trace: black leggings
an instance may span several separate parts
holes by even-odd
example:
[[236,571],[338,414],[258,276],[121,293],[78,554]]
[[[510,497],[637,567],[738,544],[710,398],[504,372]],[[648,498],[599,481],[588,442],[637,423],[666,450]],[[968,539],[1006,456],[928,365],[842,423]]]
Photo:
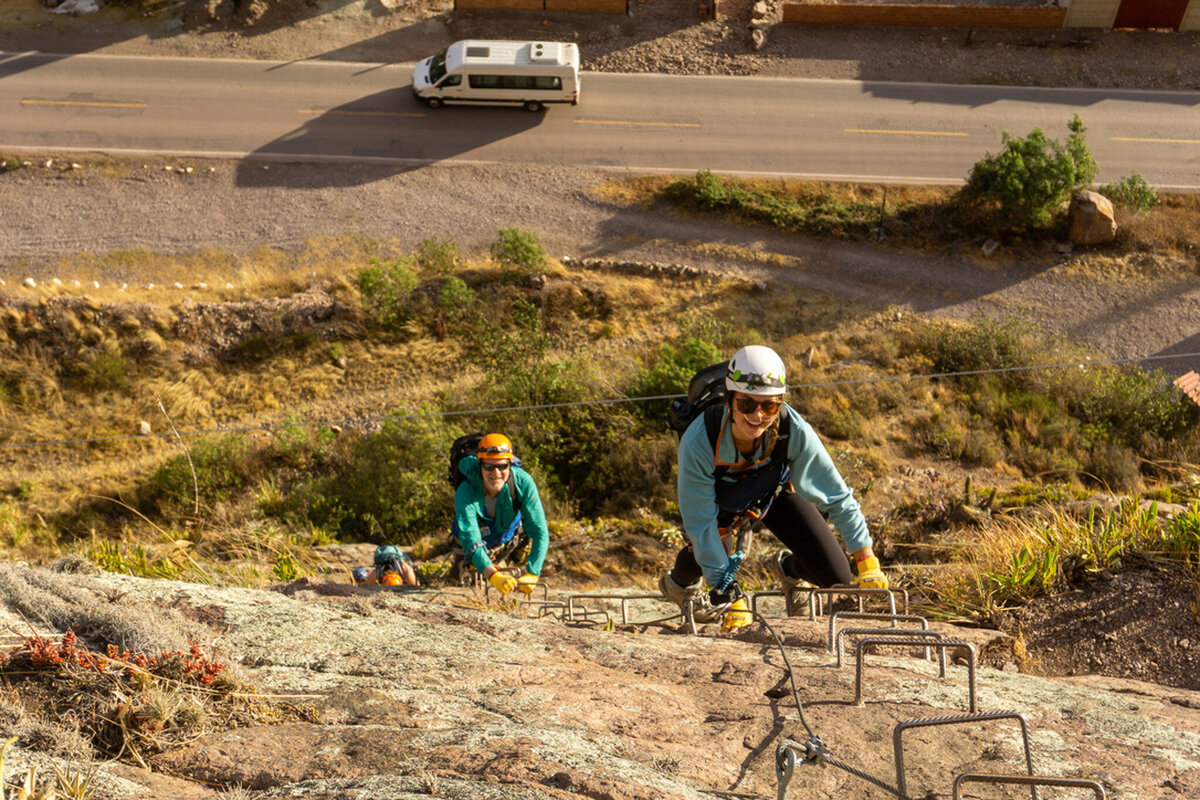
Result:
[[[790,576],[800,578],[825,589],[836,584],[852,584],[853,578],[848,559],[836,537],[816,507],[793,492],[786,492],[777,497],[763,521],[765,527],[793,553],[785,562],[784,569]],[[689,586],[700,580],[702,572],[696,560],[692,547],[688,545],[679,552],[671,572],[672,580],[681,586]]]

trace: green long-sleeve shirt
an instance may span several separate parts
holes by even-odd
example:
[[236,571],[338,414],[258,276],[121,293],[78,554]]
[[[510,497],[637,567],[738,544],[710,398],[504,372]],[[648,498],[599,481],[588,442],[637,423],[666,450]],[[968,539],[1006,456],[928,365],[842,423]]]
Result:
[[[496,497],[494,518],[488,514],[478,457],[468,456],[459,461],[458,468],[465,478],[455,492],[454,532],[475,569],[482,574],[492,562],[481,542],[480,520],[492,523],[493,529],[503,531],[511,526],[518,512],[507,484]],[[525,569],[530,573],[539,576],[548,547],[549,536],[545,516],[536,485],[532,476],[515,464],[510,469],[524,530],[532,542]]]

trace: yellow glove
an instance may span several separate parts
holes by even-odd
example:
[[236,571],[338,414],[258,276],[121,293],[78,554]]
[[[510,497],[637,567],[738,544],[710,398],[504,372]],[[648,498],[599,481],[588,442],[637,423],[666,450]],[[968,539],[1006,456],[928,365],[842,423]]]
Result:
[[489,578],[489,583],[503,595],[510,593],[517,585],[517,580],[510,575],[496,570]]
[[526,595],[531,595],[537,585],[540,577],[526,571],[517,581],[516,588]]
[[871,556],[857,562],[856,566],[858,574],[854,581],[855,585],[861,588],[889,588],[889,583],[885,573],[881,570],[878,558]]
[[752,622],[752,616],[748,608],[746,598],[742,597],[734,601],[726,612],[723,620],[721,629],[724,634],[739,629],[748,625]]

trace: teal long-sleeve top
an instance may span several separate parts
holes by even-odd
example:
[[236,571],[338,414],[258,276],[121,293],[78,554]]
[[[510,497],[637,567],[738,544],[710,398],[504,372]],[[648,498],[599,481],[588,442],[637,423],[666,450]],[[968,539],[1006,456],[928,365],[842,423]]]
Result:
[[[708,585],[722,587],[736,572],[722,544],[718,530],[714,455],[701,414],[685,431],[678,449],[677,495],[685,531]],[[791,428],[787,454],[790,465],[790,479],[797,494],[811,502],[826,516],[850,553],[872,544],[872,540],[860,508],[815,431],[794,409],[785,403],[781,412],[789,415]],[[753,457],[745,460],[737,451],[730,428],[729,411],[726,407],[722,419],[716,455],[721,465],[731,465],[740,460],[760,461],[768,457],[761,440]]]
[[[485,547],[478,546],[482,539],[479,523],[480,519],[493,522],[495,529],[505,530],[512,525],[517,512],[509,489],[505,486],[496,497],[495,520],[488,514],[481,473],[477,457],[467,456],[459,461],[458,469],[466,478],[455,491],[455,530],[464,553],[470,553],[472,566],[481,574],[492,564]],[[543,509],[534,479],[520,467],[515,465],[510,468],[525,532],[530,537],[531,545],[525,571],[539,576],[548,547],[549,536]]]

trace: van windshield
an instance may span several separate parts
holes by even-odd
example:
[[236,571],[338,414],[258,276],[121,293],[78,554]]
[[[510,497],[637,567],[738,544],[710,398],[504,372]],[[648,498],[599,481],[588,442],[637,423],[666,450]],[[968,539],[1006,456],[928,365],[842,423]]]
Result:
[[444,50],[431,58],[429,69],[429,80],[431,84],[436,84],[446,73],[445,61],[446,59],[446,51]]

